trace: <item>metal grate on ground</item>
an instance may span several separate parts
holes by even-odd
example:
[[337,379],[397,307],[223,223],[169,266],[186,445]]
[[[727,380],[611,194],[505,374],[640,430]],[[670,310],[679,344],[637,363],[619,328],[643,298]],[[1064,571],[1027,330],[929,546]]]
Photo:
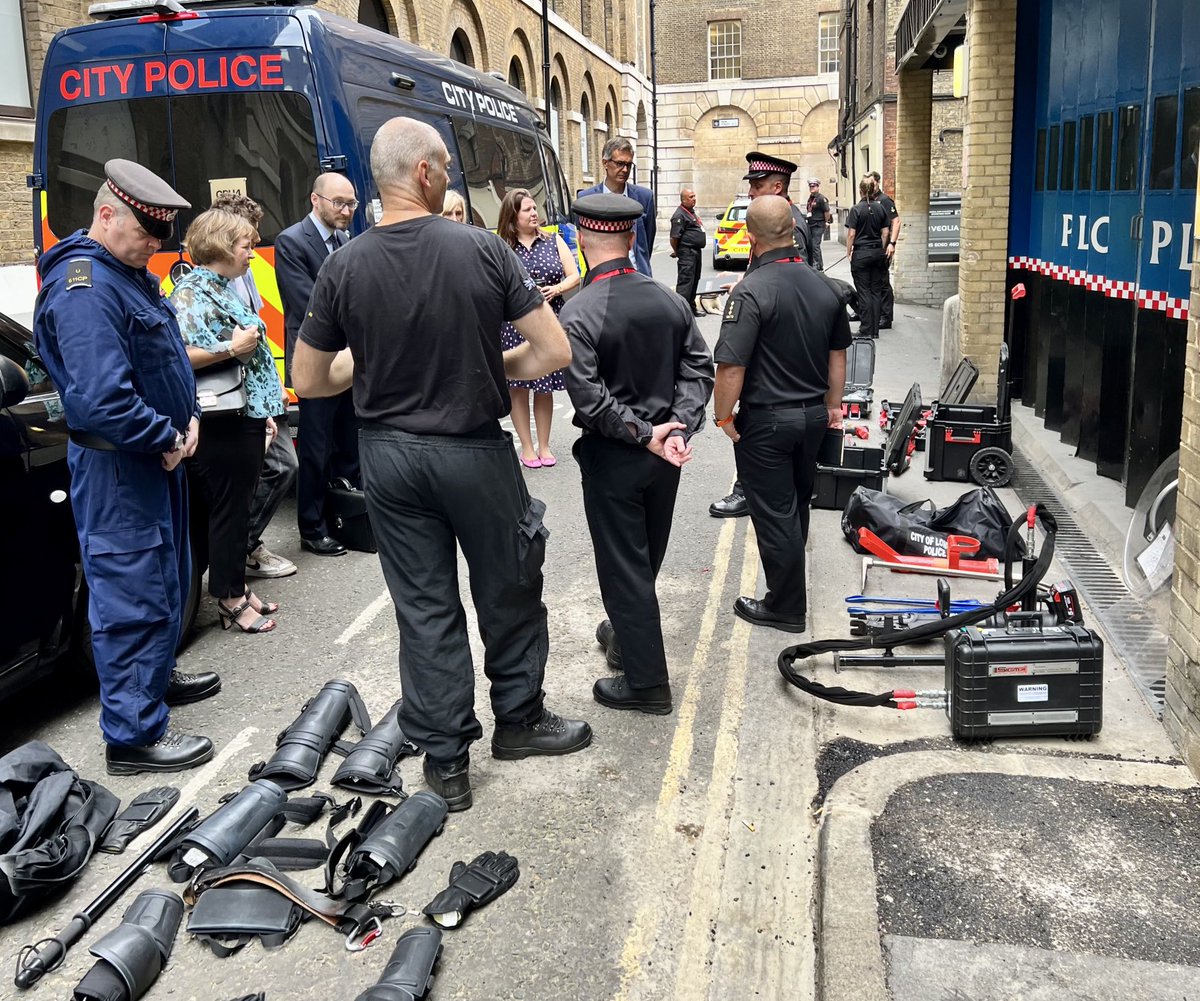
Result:
[[1024,505],[1041,502],[1057,519],[1056,556],[1066,567],[1071,577],[1127,667],[1138,689],[1156,715],[1161,718],[1164,706],[1167,638],[1152,610],[1127,590],[1119,574],[1098,551],[1026,455],[1018,448],[1014,454],[1014,478],[1012,486]]

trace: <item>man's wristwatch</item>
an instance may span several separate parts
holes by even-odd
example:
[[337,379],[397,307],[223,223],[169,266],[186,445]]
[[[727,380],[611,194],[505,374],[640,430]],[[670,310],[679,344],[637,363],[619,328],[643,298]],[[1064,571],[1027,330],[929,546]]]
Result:
[[735,418],[736,414],[732,413],[727,417],[723,419],[717,417],[714,412],[713,419],[715,427],[722,428],[732,422]]
[[176,431],[174,441],[172,446],[168,451],[168,453],[173,453],[182,449],[186,443],[187,439],[187,434]]

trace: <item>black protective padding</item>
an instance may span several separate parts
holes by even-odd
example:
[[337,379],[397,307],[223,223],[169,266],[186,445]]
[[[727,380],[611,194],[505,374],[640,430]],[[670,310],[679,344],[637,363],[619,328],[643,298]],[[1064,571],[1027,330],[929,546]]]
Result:
[[428,995],[434,980],[433,971],[442,951],[442,933],[440,929],[429,927],[417,927],[409,930],[400,937],[378,982],[359,995],[356,1001],[418,1001]]
[[448,812],[447,802],[432,792],[421,790],[402,802],[374,826],[350,852],[346,860],[346,879],[341,894],[350,900],[363,901],[376,889],[396,880],[412,867],[426,845],[442,828]]
[[97,851],[112,854],[120,854],[136,836],[151,827],[166,815],[178,801],[181,792],[174,786],[161,786],[142,792],[114,819],[105,832]]
[[[96,966],[105,965],[118,976],[125,989],[119,1001],[136,1001],[146,993],[156,980],[169,957],[184,909],[183,901],[177,894],[161,890],[146,890],[139,894],[124,915],[121,924],[100,938],[89,950],[98,960]],[[112,982],[106,975],[100,975],[90,980],[86,976],[74,992],[77,998],[100,998],[105,996],[79,992],[93,990],[104,982]]]
[[256,763],[250,770],[249,779],[269,778],[287,791],[302,788],[314,782],[322,761],[339,735],[352,719],[364,734],[371,728],[370,719],[360,695],[354,685],[347,681],[331,680],[302,709],[297,719],[278,736],[276,750],[269,761]]
[[[207,817],[178,843],[168,868],[171,878],[176,882],[186,882],[200,865],[226,866],[246,850],[256,839],[273,835],[281,829],[284,821],[283,812],[288,796],[279,786],[269,780],[259,780],[249,784]],[[198,851],[207,861],[197,863],[195,858]]]
[[400,726],[398,715],[403,703],[401,698],[392,706],[384,717],[357,744],[353,745],[332,778],[332,784],[356,791],[379,795],[404,795],[400,776],[394,772],[397,760],[404,755],[418,754],[419,750],[408,740]]

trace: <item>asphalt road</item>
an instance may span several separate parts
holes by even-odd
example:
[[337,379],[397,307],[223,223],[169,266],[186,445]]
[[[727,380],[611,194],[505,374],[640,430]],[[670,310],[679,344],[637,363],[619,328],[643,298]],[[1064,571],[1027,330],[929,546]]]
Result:
[[[218,961],[181,930],[169,965],[149,997],[219,1000],[265,989],[271,999],[351,999],[378,976],[396,939],[445,881],[452,862],[489,849],[508,851],[520,860],[521,880],[507,895],[447,935],[434,996],[443,999],[772,997],[776,985],[812,983],[810,884],[812,829],[804,809],[816,790],[812,772],[791,766],[814,755],[808,717],[780,698],[772,661],[786,634],[752,629],[732,616],[733,598],[758,588],[758,553],[746,520],[719,521],[706,515],[709,502],[727,492],[733,476],[732,449],[711,427],[695,443],[696,459],[684,470],[672,543],[658,584],[676,708],[668,718],[605,710],[590,699],[592,681],[607,672],[592,633],[603,615],[582,504],[565,394],[560,394],[552,441],[560,462],[555,468],[525,471],[531,491],[547,502],[550,534],[545,570],[551,649],[545,686],[552,709],[593,723],[594,746],[568,758],[497,762],[487,753],[491,722],[481,671],[476,702],[485,733],[472,758],[475,808],[452,816],[409,875],[384,896],[407,906],[410,916],[391,921],[379,945],[350,954],[337,934],[312,922],[283,948],[268,952],[256,945]],[[252,637],[218,629],[214,602],[205,596],[195,639],[179,661],[183,671],[219,670],[225,683],[218,697],[173,712],[175,725],[213,737],[219,752],[208,766],[177,776],[183,799],[207,812],[246,782],[250,765],[269,756],[277,733],[294,719],[303,701],[331,677],[353,680],[376,718],[399,696],[395,619],[376,557],[359,553],[332,560],[299,552],[291,508],[282,509],[266,541],[301,567],[295,577],[256,585],[258,593],[283,603],[277,631]],[[94,695],[51,684],[9,701],[0,720],[6,747],[34,737],[50,744],[84,776],[99,779],[126,801],[159,779],[105,777]],[[13,957],[21,944],[58,928],[133,856],[96,856],[65,900],[0,931],[0,956]],[[65,996],[91,962],[82,946],[39,989],[43,995]],[[423,788],[419,759],[406,759],[401,770],[408,790]],[[131,894],[100,923],[100,933],[116,923]],[[337,762],[327,760],[315,789],[326,789]],[[719,320],[701,320],[704,336],[715,343]],[[169,885],[158,867],[138,885]],[[468,608],[477,666],[482,653]]]

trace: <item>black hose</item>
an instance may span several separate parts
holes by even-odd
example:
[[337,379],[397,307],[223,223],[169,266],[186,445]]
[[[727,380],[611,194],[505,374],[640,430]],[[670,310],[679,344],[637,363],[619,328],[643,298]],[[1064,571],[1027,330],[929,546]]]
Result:
[[[1045,537],[1037,560],[1017,584],[1008,588],[991,604],[902,630],[887,631],[860,639],[828,639],[786,648],[780,652],[777,661],[778,670],[788,683],[813,696],[846,705],[873,706],[894,706],[891,692],[875,695],[838,688],[828,688],[801,675],[794,667],[794,662],[825,653],[895,647],[920,642],[986,619],[1020,602],[1028,594],[1036,594],[1037,587],[1050,568],[1054,554],[1057,525],[1054,515],[1041,504],[1036,505],[1036,516],[1041,522]],[[1009,528],[1005,546],[1005,581],[1012,581],[1011,569],[1015,541],[1026,524],[1026,517],[1023,513]]]

